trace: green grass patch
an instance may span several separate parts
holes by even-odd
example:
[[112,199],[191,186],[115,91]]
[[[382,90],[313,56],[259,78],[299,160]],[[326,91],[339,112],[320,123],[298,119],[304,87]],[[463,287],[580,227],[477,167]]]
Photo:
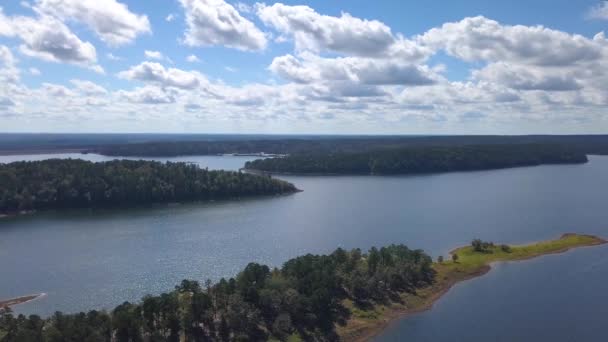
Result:
[[457,254],[459,258],[457,262],[446,262],[436,265],[440,267],[448,267],[466,270],[480,268],[493,262],[522,260],[548,254],[563,252],[569,249],[578,247],[596,245],[605,243],[605,241],[594,236],[573,234],[565,234],[559,239],[540,242],[528,245],[520,246],[509,246],[511,251],[505,251],[498,245],[493,246],[486,252],[477,252],[470,246],[459,248],[455,250],[452,254]]

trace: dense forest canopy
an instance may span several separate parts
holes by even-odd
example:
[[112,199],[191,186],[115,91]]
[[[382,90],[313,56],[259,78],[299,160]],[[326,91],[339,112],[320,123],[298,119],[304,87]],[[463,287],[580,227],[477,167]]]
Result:
[[271,269],[267,266],[251,263],[234,278],[224,279],[213,285],[208,281],[203,288],[198,282],[185,280],[171,292],[155,296],[145,296],[140,303],[125,302],[109,312],[102,311],[74,314],[58,313],[44,320],[37,315],[15,317],[7,312],[0,314],[0,341],[112,341],[121,342],[144,341],[234,341],[300,340],[331,341],[340,339],[335,331],[336,325],[344,324],[351,313],[344,300],[349,300],[361,308],[380,303],[388,303],[400,293],[414,293],[416,289],[432,284],[435,276],[431,258],[420,250],[412,250],[402,244],[379,248],[372,248],[364,255],[358,248],[350,251],[338,249],[329,255],[306,255],[289,260],[279,269]]
[[250,138],[237,140],[226,138],[218,140],[166,141],[153,141],[145,142],[98,145],[86,151],[115,156],[166,156],[189,155],[209,155],[239,153],[256,153],[263,152],[271,154],[322,154],[356,152],[367,152],[385,149],[395,149],[408,147],[441,146],[447,147],[471,145],[552,144],[565,145],[580,153],[589,154],[608,154],[608,135],[580,135],[564,136],[542,135],[516,136],[476,136],[353,136],[283,137],[272,139],[265,137],[258,139]]
[[267,177],[228,171],[213,171],[201,168],[195,165],[183,163],[164,163],[149,161],[118,160],[107,162],[96,163],[75,159],[52,159],[43,161],[25,162],[16,162],[8,164],[0,164],[0,212],[8,213],[26,210],[45,209],[139,205],[154,203],[179,202],[205,200],[257,195],[273,195],[293,192],[297,190],[294,185],[287,182]]
[[444,146],[426,146],[379,150],[366,152],[348,152],[297,154],[279,158],[260,159],[246,163],[246,169],[280,173],[299,173],[366,174],[404,174],[492,169],[543,164],[582,163],[587,161],[586,155],[572,148],[559,145],[523,144],[508,144],[504,145]]

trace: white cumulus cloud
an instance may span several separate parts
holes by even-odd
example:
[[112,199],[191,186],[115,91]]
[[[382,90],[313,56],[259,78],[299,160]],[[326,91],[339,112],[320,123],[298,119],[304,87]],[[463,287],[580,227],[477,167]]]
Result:
[[24,43],[19,48],[22,53],[29,56],[52,62],[62,62],[74,64],[87,67],[97,72],[103,72],[103,70],[97,63],[96,48],[89,42],[84,42],[78,37],[64,24],[60,21],[50,16],[42,15],[37,18],[22,16],[5,16],[0,7],[0,36],[17,37]]
[[199,87],[204,77],[199,73],[194,71],[190,72],[175,68],[166,68],[159,63],[151,62],[145,62],[132,67],[128,70],[121,72],[117,75],[121,78],[146,82],[153,83],[166,87],[173,87],[183,89],[193,89]]
[[479,16],[464,19],[458,22],[447,23],[438,28],[434,28],[417,38],[420,43],[438,49],[443,49],[449,54],[465,61],[491,61],[514,62],[545,66],[559,66],[602,58],[602,52],[600,46],[591,40],[580,35],[574,35],[540,26],[502,25],[499,22]]
[[154,105],[161,104],[170,104],[176,102],[175,96],[169,92],[164,89],[154,86],[146,86],[142,87],[139,87],[131,91],[119,91],[118,95],[123,98],[130,102],[135,103]]
[[145,50],[144,54],[145,56],[146,57],[150,59],[162,60],[164,57],[162,53],[158,51]]
[[98,35],[100,39],[111,46],[118,46],[133,42],[139,35],[151,32],[150,24],[147,16],[134,13],[124,4],[115,0],[37,0],[35,7],[39,11],[46,14],[54,16],[62,20],[73,20],[85,24]]
[[211,46],[218,45],[248,51],[265,49],[267,43],[267,39],[265,35],[254,23],[240,15],[240,13],[230,4],[222,0],[179,0],[185,12],[185,16],[187,27],[185,34],[184,42],[188,45],[193,46]]
[[378,20],[367,20],[354,17],[347,13],[342,13],[341,17],[336,17],[318,14],[314,9],[307,6],[289,6],[278,2],[270,6],[263,4],[257,4],[257,13],[259,17],[265,24],[273,27],[282,34],[293,38],[297,50],[302,51],[308,50],[316,52],[328,50],[342,53],[369,56],[383,54],[395,43],[396,39],[388,26]]
[[92,96],[99,95],[104,95],[109,92],[103,87],[93,82],[85,80],[74,79],[70,81],[75,87],[78,91],[86,95]]
[[324,58],[308,53],[303,53],[299,59],[291,55],[280,56],[275,58],[269,68],[273,72],[288,80],[300,83],[311,83],[317,81],[348,81],[356,83],[372,85],[427,85],[437,82],[438,76],[431,69],[423,65],[410,64],[396,59],[378,59],[355,57]]

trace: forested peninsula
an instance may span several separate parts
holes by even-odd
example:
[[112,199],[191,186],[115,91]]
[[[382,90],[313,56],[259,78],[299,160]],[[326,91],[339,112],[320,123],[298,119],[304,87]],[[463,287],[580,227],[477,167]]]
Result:
[[273,173],[314,174],[410,174],[495,169],[546,164],[561,164],[584,163],[588,161],[587,157],[584,153],[562,145],[528,144],[509,144],[503,145],[429,146],[385,149],[363,152],[348,152],[299,154],[276,158],[259,159],[246,163],[245,169]]
[[146,296],[138,303],[125,302],[110,311],[91,311],[87,313],[67,314],[57,313],[47,319],[35,315],[14,317],[9,308],[0,309],[0,341],[88,341],[92,342],[171,341],[348,341],[367,340],[383,329],[387,322],[401,316],[427,309],[455,283],[481,275],[490,270],[490,262],[520,260],[547,254],[564,252],[572,248],[605,244],[603,239],[586,235],[566,234],[559,239],[523,246],[498,245],[476,239],[468,246],[454,250],[446,261],[440,256],[435,263],[422,250],[413,250],[403,245],[374,248],[363,254],[358,248],[348,251],[339,248],[329,255],[306,255],[289,260],[278,269],[252,262],[234,278],[222,279],[214,284],[208,281],[203,285],[195,281],[185,280],[172,291],[158,296]]
[[116,160],[96,163],[75,159],[53,159],[49,160],[0,164],[0,214],[13,214],[25,211],[49,209],[138,206],[156,203],[168,203],[211,200],[261,195],[274,195],[292,193],[298,190],[293,184],[265,176],[260,176],[239,172],[207,170],[191,164],[183,163],[163,163],[151,161]]

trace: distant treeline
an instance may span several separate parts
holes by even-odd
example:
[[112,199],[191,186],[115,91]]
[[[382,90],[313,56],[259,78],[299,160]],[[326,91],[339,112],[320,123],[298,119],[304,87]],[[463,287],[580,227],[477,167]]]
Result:
[[295,186],[287,182],[266,177],[227,171],[210,171],[187,163],[166,163],[143,161],[118,160],[98,163],[69,159],[53,159],[44,161],[26,162],[16,162],[8,164],[0,164],[0,213],[9,213],[27,210],[44,209],[118,206],[157,203],[195,201],[257,195],[270,195],[295,192]]
[[545,164],[583,163],[588,161],[586,155],[572,148],[559,145],[518,144],[496,145],[454,146],[447,147],[439,146],[423,146],[380,150],[365,152],[346,152],[315,154],[296,154],[281,158],[260,159],[246,163],[245,168],[255,170],[279,173],[354,174],[407,174],[494,169]]
[[185,280],[171,292],[155,296],[145,296],[140,303],[125,302],[109,312],[102,311],[74,314],[57,314],[45,319],[35,315],[14,317],[10,312],[0,313],[0,341],[88,341],[92,342],[177,341],[334,341],[339,339],[335,327],[344,324],[351,314],[349,301],[357,308],[364,309],[379,303],[389,303],[403,293],[411,293],[434,282],[435,274],[431,258],[420,250],[411,250],[403,245],[392,245],[381,249],[373,248],[365,255],[358,248],[350,251],[339,249],[329,255],[307,255],[289,260],[278,270],[252,262],[234,278],[224,279],[213,285],[209,281],[202,287],[198,282]]
[[290,138],[286,137],[274,139],[255,139],[251,138],[242,140],[229,139],[225,140],[162,141],[139,143],[101,145],[87,149],[87,151],[112,156],[166,156],[189,155],[210,155],[236,153],[256,153],[263,152],[273,154],[327,154],[353,152],[366,152],[384,149],[393,149],[409,147],[438,146],[444,146],[532,144],[554,144],[565,145],[578,152],[588,154],[608,154],[608,135],[571,135],[567,136],[539,135],[528,135],[526,136],[380,136],[308,137],[304,136]]

